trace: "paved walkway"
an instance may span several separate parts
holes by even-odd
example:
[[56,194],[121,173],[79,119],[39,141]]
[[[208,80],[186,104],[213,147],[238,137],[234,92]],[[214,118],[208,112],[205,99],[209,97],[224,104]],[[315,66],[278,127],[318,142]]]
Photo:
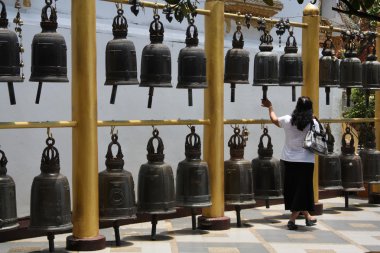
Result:
[[[285,228],[290,213],[283,211],[283,205],[271,206],[269,210],[262,207],[242,211],[241,215],[244,226],[240,228],[236,228],[235,212],[225,212],[231,217],[232,229],[224,231],[191,231],[191,217],[159,221],[157,227],[157,241],[150,241],[151,223],[142,223],[124,226],[119,229],[123,242],[121,247],[115,247],[113,229],[102,229],[100,233],[106,236],[108,246],[105,250],[97,251],[102,253],[111,252],[172,253],[251,253],[267,252],[292,253],[335,253],[380,252],[380,205],[367,205],[366,200],[350,199],[350,209],[344,209],[344,197],[321,200],[324,204],[324,214],[318,217],[318,225],[311,227],[306,227],[303,220],[299,219],[296,223],[300,225],[298,231],[290,231]],[[46,237],[34,238],[4,243],[0,243],[0,253],[41,252],[48,252],[48,243]],[[56,252],[69,252],[64,249],[66,235],[57,235],[55,240]]]

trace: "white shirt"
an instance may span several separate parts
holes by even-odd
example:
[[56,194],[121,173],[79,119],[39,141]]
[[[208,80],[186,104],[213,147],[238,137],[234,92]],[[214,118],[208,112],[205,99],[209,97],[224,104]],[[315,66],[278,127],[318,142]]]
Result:
[[[284,129],[285,133],[285,144],[282,151],[281,159],[285,161],[296,162],[303,162],[314,163],[315,158],[313,153],[303,148],[303,145],[305,137],[310,128],[310,123],[305,127],[303,131],[298,130],[296,126],[291,124],[291,115],[286,115],[278,118],[280,127]],[[313,119],[316,131],[319,131],[319,126],[317,120]]]

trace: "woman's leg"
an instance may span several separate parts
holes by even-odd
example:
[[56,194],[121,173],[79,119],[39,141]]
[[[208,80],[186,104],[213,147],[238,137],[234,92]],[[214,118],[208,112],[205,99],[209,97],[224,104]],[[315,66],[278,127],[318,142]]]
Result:
[[291,215],[289,220],[295,223],[296,218],[299,216],[300,212],[301,211],[292,211]]
[[302,211],[302,213],[304,216],[306,220],[316,220],[314,216],[311,216],[309,212],[307,211]]

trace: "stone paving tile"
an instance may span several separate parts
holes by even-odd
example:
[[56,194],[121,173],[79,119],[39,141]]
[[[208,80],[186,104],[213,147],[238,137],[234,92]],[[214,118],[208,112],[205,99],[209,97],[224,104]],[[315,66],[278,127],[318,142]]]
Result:
[[217,249],[221,249],[223,248],[227,251],[218,251],[220,252],[232,253],[236,252],[243,253],[253,253],[251,252],[260,253],[266,253],[268,252],[261,244],[257,243],[225,243],[221,242],[217,243],[201,243],[181,242],[177,242],[178,246],[179,252],[184,253],[190,253],[188,252],[195,253],[210,253],[208,252],[216,253],[217,251],[210,251],[210,249],[214,250]]
[[380,229],[380,219],[379,221],[373,220],[329,220],[323,219],[323,222],[332,228],[332,229],[342,231],[340,230],[355,231],[379,231]]
[[359,247],[353,245],[347,244],[323,244],[307,243],[301,244],[281,243],[274,243],[276,244],[271,244],[271,245],[276,253],[331,253],[361,253],[368,252],[368,250],[359,248]]
[[380,247],[380,231],[364,231],[360,232],[354,231],[339,231],[339,233],[343,236],[347,238],[353,242],[360,245],[379,245]]

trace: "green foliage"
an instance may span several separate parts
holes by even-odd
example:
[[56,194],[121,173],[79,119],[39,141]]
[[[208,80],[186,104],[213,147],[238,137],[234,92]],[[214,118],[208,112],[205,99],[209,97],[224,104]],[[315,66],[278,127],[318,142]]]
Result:
[[370,93],[369,101],[369,105],[367,107],[366,102],[366,98],[365,93],[366,92],[361,89],[352,89],[351,100],[351,107],[347,108],[347,110],[343,112],[343,117],[346,118],[374,118],[375,108],[374,110],[375,106],[374,91]]
[[196,10],[197,6],[196,5],[199,1],[195,0],[195,2],[191,2],[191,0],[165,0],[168,4],[168,6],[164,9],[164,13],[167,14],[166,16],[170,23],[171,19],[171,16],[174,11],[174,17],[177,21],[181,23],[185,17],[189,20],[195,17],[196,15]]

